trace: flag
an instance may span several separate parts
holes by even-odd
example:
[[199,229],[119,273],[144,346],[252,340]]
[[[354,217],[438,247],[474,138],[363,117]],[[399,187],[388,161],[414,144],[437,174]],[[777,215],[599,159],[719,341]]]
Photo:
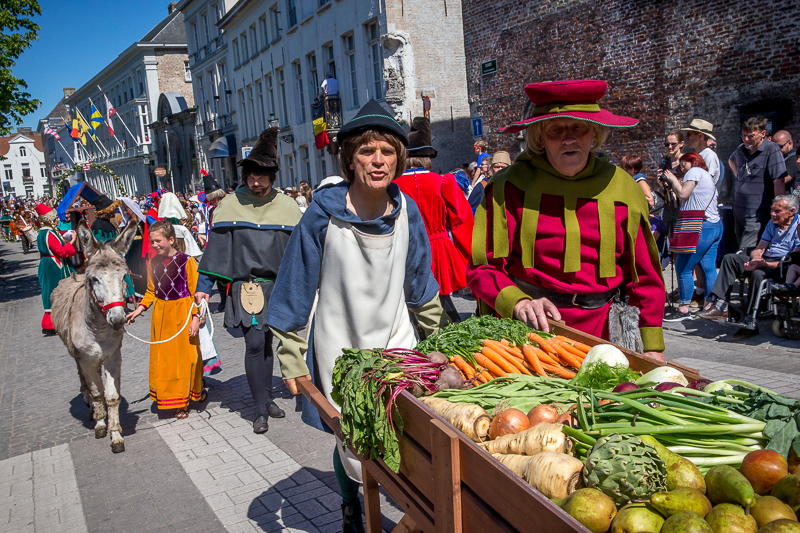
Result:
[[55,139],[60,141],[60,137],[57,133],[56,131],[49,127],[44,128],[44,132],[46,135],[50,135],[54,137],[55,137]]
[[74,118],[72,121],[72,126],[69,125],[66,120],[62,119],[66,128],[68,133],[73,141],[77,142],[79,139],[79,132],[77,128],[77,122]]
[[84,147],[87,143],[85,134],[92,131],[90,127],[83,118],[81,114],[78,111],[77,116],[77,121],[80,132],[80,139]]
[[108,128],[109,133],[110,137],[115,135],[113,127],[112,118],[117,112],[108,98],[103,91],[103,95],[105,99],[105,103],[107,108],[107,119],[106,124]]
[[313,120],[313,132],[315,141],[315,145],[317,149],[322,149],[329,144],[329,140],[326,129],[326,124],[323,117]]
[[90,119],[92,130],[93,139],[96,132],[100,125],[104,123],[103,117],[90,99],[91,105],[91,112]]

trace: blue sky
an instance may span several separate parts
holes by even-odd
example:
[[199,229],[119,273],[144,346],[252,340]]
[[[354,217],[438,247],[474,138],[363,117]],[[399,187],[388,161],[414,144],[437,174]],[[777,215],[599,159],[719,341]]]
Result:
[[35,129],[39,120],[52,110],[62,97],[64,87],[80,87],[111,62],[130,45],[141,38],[160,21],[168,15],[168,0],[40,0],[43,14],[34,21],[41,27],[38,40],[22,54],[13,70],[13,74],[27,82],[29,93],[43,103],[36,111],[23,119],[23,125]]

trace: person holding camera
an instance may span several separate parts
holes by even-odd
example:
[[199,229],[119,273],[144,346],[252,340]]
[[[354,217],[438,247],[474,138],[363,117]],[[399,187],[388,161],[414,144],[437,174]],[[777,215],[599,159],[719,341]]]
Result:
[[678,280],[679,294],[679,306],[676,316],[667,320],[684,320],[690,317],[689,308],[694,290],[692,271],[697,264],[701,266],[705,287],[713,287],[717,276],[715,264],[718,246],[722,235],[722,226],[717,208],[717,188],[703,158],[696,152],[685,154],[679,159],[682,178],[678,178],[672,170],[665,170],[663,176],[681,202],[680,212],[671,244],[671,251],[676,254],[675,269]]

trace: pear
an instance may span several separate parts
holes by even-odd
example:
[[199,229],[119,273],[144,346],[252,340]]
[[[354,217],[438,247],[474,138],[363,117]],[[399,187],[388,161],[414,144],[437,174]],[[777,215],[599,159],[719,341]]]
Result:
[[773,496],[786,503],[797,513],[800,508],[800,476],[796,475],[787,475],[780,479],[773,487],[770,493]]
[[758,533],[800,533],[800,524],[796,521],[785,519],[779,519],[767,524],[758,530]]
[[715,533],[709,524],[701,517],[697,514],[691,511],[682,511],[671,516],[665,521],[660,533]]
[[664,518],[645,503],[630,503],[621,508],[612,522],[611,527],[611,533],[658,533],[661,529],[664,523]]
[[797,517],[791,507],[774,496],[761,496],[751,508],[751,514],[756,521],[759,529],[769,523],[779,519],[788,519],[797,522]]
[[725,465],[719,465],[711,468],[706,474],[705,479],[707,489],[706,494],[710,501],[715,504],[726,503],[735,503],[747,507],[755,504],[755,493],[750,483],[744,476],[731,466]]
[[652,494],[650,500],[651,505],[660,513],[664,516],[668,517],[681,511],[689,510],[694,512],[704,518],[713,507],[707,497],[699,491],[692,488],[682,487],[666,492],[660,492]]
[[671,491],[676,488],[683,487],[687,487],[692,488],[704,494],[706,493],[706,483],[700,470],[694,463],[671,451],[661,444],[653,437],[649,435],[640,436],[642,441],[656,448],[658,455],[665,463],[667,471],[666,482],[667,490]]
[[591,488],[583,488],[574,492],[564,499],[554,501],[566,512],[594,533],[605,533],[609,528],[617,512],[615,502],[599,490]]
[[744,509],[736,505],[728,503],[717,504],[706,516],[705,519],[711,527],[714,533],[756,533],[758,528],[756,521],[751,515],[746,515]]

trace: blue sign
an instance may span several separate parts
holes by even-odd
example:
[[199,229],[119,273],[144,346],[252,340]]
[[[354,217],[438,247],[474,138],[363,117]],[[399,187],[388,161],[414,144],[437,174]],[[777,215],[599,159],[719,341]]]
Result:
[[483,136],[482,117],[474,118],[472,120],[473,137],[479,137]]

